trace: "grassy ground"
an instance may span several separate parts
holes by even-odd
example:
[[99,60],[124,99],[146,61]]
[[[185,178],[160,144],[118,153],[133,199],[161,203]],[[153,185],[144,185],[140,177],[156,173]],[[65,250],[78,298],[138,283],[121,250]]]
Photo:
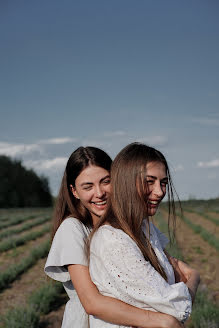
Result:
[[[60,328],[64,309],[64,303],[68,300],[61,285],[52,283],[44,274],[43,269],[49,248],[50,234],[47,227],[50,225],[51,209],[9,209],[0,211],[0,232],[1,240],[0,265],[0,328]],[[192,317],[186,327],[191,328],[219,328],[219,275],[218,250],[212,243],[218,240],[219,200],[182,202],[185,220],[179,218],[176,231],[176,241],[168,251],[174,256],[183,259],[191,265],[199,270],[201,274],[202,284],[195,302]],[[167,212],[164,204],[155,220],[161,230],[167,233]],[[200,231],[207,233],[205,239]],[[194,227],[199,227],[197,232]]]

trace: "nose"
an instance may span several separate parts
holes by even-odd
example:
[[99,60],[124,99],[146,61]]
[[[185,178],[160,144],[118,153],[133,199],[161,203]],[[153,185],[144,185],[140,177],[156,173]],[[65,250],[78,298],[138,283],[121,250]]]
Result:
[[154,185],[153,192],[153,194],[158,197],[161,197],[165,195],[165,189],[164,191],[160,183],[161,182],[156,181],[158,182]]
[[105,192],[102,187],[98,185],[97,187],[96,185],[95,192],[95,196],[98,198],[102,198],[105,194]]

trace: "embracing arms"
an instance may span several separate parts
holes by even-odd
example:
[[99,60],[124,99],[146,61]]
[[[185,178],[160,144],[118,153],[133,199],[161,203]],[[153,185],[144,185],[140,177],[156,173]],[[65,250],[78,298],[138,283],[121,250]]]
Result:
[[198,272],[190,267],[185,263],[180,260],[177,259],[172,257],[165,251],[166,254],[169,260],[173,267],[176,279],[176,282],[184,282],[187,286],[189,290],[193,303],[194,301],[198,286],[200,282],[200,276]]
[[86,312],[90,315],[94,315],[101,319],[115,324],[129,326],[138,326],[144,328],[179,328],[184,326],[180,322],[173,317],[169,315],[162,313],[143,310],[139,308],[129,305],[117,299],[101,295],[91,280],[89,272],[88,267],[81,265],[68,265],[68,270],[70,274],[72,282],[76,290],[80,300]]

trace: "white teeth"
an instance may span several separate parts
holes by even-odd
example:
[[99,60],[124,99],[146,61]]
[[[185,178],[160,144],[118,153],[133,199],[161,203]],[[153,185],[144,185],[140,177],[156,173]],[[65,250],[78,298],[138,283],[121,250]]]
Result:
[[106,201],[101,201],[103,202],[92,202],[96,205],[105,205],[106,203]]
[[156,205],[158,204],[158,201],[149,201],[149,203]]

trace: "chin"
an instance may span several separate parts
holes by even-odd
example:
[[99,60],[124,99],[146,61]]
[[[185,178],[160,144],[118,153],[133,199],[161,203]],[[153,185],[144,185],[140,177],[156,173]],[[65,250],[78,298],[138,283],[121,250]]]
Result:
[[154,216],[156,214],[157,210],[157,208],[155,209],[149,209],[148,214],[148,216]]

